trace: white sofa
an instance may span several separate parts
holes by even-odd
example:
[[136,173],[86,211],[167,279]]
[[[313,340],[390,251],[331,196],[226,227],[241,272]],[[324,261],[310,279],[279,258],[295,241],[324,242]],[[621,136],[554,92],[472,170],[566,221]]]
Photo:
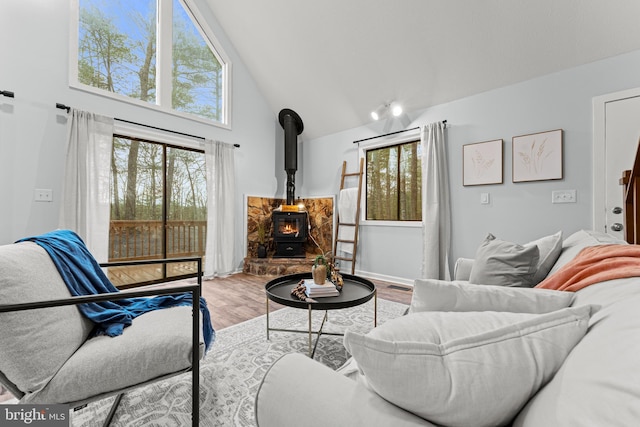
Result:
[[[417,280],[409,315],[389,321],[363,336],[347,333],[344,344],[354,357],[336,372],[300,354],[289,354],[276,361],[265,375],[256,397],[255,413],[257,424],[262,427],[309,426],[471,426],[494,425],[533,426],[640,426],[640,277],[616,279],[590,285],[574,293],[537,289],[471,285],[466,281],[474,270],[470,260],[461,260],[456,267],[456,280],[452,282]],[[540,250],[537,274],[544,261],[550,277],[586,247],[607,244],[625,244],[606,234],[582,230],[560,241],[559,252],[547,257],[551,249],[538,242]],[[490,333],[478,332],[473,344],[451,337],[459,328],[485,328],[488,321]],[[429,345],[443,352],[436,357],[423,349]],[[500,329],[506,338],[495,339],[494,330]],[[505,332],[511,327],[503,322],[526,326]],[[417,340],[442,340],[427,345]],[[457,351],[463,347],[471,355]],[[516,347],[502,347],[507,342]]]

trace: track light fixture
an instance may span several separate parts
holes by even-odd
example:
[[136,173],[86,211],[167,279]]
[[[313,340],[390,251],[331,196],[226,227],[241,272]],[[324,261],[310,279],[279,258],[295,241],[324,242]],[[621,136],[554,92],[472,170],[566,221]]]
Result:
[[399,103],[395,102],[391,102],[389,103],[385,103],[380,106],[370,113],[373,120],[379,120],[390,114],[395,117],[400,116],[403,112],[403,108]]

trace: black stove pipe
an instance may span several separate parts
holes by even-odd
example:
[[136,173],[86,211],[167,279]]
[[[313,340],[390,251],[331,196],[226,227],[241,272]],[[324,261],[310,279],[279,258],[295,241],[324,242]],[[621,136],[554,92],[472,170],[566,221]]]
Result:
[[279,122],[284,129],[285,143],[285,170],[287,174],[287,194],[286,205],[292,205],[295,203],[295,174],[297,170],[297,136],[301,134],[304,128],[302,120],[296,112],[290,109],[282,109],[279,114]]

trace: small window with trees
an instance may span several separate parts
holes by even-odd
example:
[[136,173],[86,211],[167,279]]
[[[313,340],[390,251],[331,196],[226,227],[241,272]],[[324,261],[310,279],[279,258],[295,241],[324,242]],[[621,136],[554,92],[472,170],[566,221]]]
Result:
[[411,141],[394,145],[371,149],[366,151],[366,220],[393,221],[421,221],[422,217],[422,175],[421,158],[419,153],[420,141]]
[[223,124],[228,123],[226,111],[228,93],[226,89],[229,65],[226,56],[209,30],[203,24],[188,0],[75,0],[78,5],[78,27],[77,48],[72,49],[72,79],[78,86],[119,95],[146,105],[156,105],[161,108],[196,116],[205,120]]

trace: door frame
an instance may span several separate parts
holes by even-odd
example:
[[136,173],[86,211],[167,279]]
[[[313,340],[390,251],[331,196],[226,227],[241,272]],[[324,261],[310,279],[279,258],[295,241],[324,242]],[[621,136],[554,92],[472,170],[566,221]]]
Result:
[[592,228],[598,231],[606,231],[605,183],[606,181],[605,172],[606,160],[605,155],[606,143],[605,139],[606,133],[606,106],[608,102],[613,102],[635,97],[640,97],[640,87],[598,96],[593,98],[592,102],[593,110],[593,161],[592,165],[593,171],[593,196],[592,215],[593,219]]

